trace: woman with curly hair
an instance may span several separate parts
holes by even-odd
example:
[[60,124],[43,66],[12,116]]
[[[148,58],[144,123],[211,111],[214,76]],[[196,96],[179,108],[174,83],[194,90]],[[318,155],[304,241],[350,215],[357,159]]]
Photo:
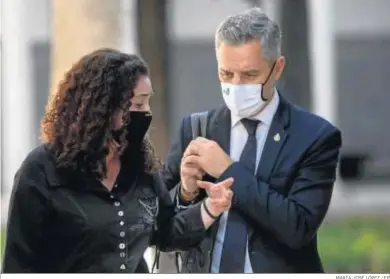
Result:
[[10,273],[114,272],[149,272],[143,255],[148,246],[155,245],[162,250],[185,249],[198,244],[203,239],[206,230],[214,221],[213,215],[218,215],[230,207],[232,194],[230,190],[232,179],[226,180],[217,185],[222,194],[215,198],[208,197],[205,202],[177,214],[168,192],[156,173],[159,166],[151,145],[146,136],[151,120],[149,100],[153,93],[147,66],[139,56],[126,54],[110,49],[100,49],[83,57],[68,71],[56,94],[49,104],[41,126],[43,144],[31,152],[23,162],[15,177],[10,206],[3,266],[3,272]]

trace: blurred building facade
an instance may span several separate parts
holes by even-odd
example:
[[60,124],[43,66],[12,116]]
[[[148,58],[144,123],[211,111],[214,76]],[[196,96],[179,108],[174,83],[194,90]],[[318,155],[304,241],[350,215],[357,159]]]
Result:
[[[285,77],[280,83],[281,90],[291,100],[333,121],[343,132],[344,143],[340,173],[330,213],[335,214],[379,209],[390,204],[390,132],[388,128],[390,96],[386,81],[390,73],[390,18],[386,15],[390,8],[390,0],[372,0],[369,5],[364,0],[338,0],[294,1],[293,7],[286,8],[293,1],[279,0],[257,1],[273,18],[281,24],[288,44],[284,47],[289,65]],[[256,1],[220,0],[161,0],[157,1],[141,0],[122,0],[118,12],[121,22],[116,32],[120,40],[117,46],[125,51],[141,53],[151,65],[153,80],[157,89],[157,101],[153,102],[152,107],[157,115],[154,125],[163,140],[158,142],[160,155],[164,155],[170,138],[174,135],[182,117],[190,112],[209,109],[223,103],[218,82],[214,50],[214,33],[218,25],[227,15],[246,9]],[[65,54],[53,52],[53,40],[58,34],[53,34],[53,3],[49,0],[2,0],[2,34],[1,84],[2,96],[1,180],[4,218],[8,197],[15,172],[28,152],[39,143],[39,122],[44,113],[51,85],[53,55],[60,56]],[[68,39],[76,42],[84,38],[76,37]],[[291,37],[295,33],[304,35]],[[83,28],[81,20],[79,28]]]

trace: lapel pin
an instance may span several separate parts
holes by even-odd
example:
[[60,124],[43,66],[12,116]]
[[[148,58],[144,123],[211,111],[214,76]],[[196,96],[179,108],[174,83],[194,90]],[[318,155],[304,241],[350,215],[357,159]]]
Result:
[[273,139],[275,140],[273,141],[279,142],[280,140],[280,135],[278,132],[277,134],[275,134]]

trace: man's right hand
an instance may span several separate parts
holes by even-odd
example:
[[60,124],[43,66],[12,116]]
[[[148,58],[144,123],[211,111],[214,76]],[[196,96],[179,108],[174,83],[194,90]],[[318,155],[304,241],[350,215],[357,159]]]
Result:
[[213,183],[205,181],[197,181],[198,187],[204,189],[208,196],[205,201],[207,207],[213,215],[218,216],[225,211],[230,209],[233,193],[231,189],[234,180],[233,178],[229,178],[219,183]]
[[196,181],[198,180],[202,180],[204,173],[199,167],[191,163],[187,162],[186,158],[183,158],[181,164],[180,170],[182,186],[187,192],[191,192],[191,193],[195,192],[198,188]]
[[230,189],[233,183],[233,178],[230,178],[218,183],[202,182],[198,181],[198,186],[206,190],[206,192],[212,194],[207,197],[204,201],[202,205],[201,210],[202,220],[206,230],[208,229],[223,212],[230,209],[232,200],[233,194],[232,190]]

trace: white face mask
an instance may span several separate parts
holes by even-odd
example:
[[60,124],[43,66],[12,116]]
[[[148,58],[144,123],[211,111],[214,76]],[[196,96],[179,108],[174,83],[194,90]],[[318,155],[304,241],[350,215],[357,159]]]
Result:
[[267,101],[262,98],[263,84],[231,84],[222,82],[221,85],[222,93],[225,103],[232,113],[238,116],[243,118],[247,118],[252,116],[259,112],[265,105]]

